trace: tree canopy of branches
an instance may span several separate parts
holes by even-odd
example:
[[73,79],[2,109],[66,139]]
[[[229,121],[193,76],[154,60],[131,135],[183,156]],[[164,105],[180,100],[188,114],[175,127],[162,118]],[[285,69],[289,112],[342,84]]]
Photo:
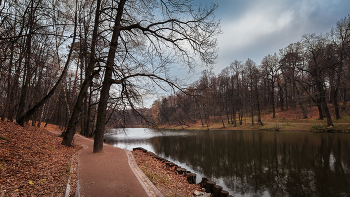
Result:
[[[32,0],[7,2],[1,5],[1,42],[6,46],[1,54],[1,77],[1,85],[6,90],[1,96],[3,104],[7,109],[3,107],[1,112],[2,118],[12,121],[15,114],[18,123],[22,125],[30,120],[34,125],[37,120],[41,121],[43,116],[56,118],[60,125],[66,127],[63,137],[62,144],[70,146],[77,128],[81,128],[81,133],[87,136],[91,135],[95,137],[94,153],[102,151],[103,136],[106,124],[113,115],[113,111],[124,109],[134,109],[142,104],[142,96],[152,91],[152,87],[167,84],[172,88],[181,88],[170,74],[169,67],[176,65],[183,66],[189,69],[199,65],[212,65],[215,61],[217,54],[217,45],[216,36],[220,31],[219,23],[215,19],[213,12],[217,8],[216,4],[206,6],[194,5],[192,1],[150,0],[137,1],[133,0],[62,1]],[[46,84],[44,92],[42,82],[47,71],[55,74],[48,77],[51,81]],[[75,10],[74,14],[70,14],[70,10]],[[47,118],[45,122],[53,122]],[[55,86],[49,86],[55,81]],[[69,64],[73,65],[69,71]],[[19,98],[18,102],[13,98]]]

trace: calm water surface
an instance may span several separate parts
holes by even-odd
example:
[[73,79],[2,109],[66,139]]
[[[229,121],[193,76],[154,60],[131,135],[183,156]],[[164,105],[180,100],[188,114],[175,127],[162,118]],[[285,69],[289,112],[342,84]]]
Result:
[[214,181],[235,196],[350,196],[350,190],[350,134],[338,134],[299,132],[239,131],[185,131],[159,130],[134,128],[132,129],[109,129],[105,135],[106,142],[120,148],[131,150],[135,147],[143,147],[197,174],[197,183],[204,176]]

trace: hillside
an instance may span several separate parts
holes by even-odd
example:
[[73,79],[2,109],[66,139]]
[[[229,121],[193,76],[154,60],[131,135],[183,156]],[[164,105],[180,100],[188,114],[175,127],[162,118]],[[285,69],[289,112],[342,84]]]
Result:
[[[24,128],[13,123],[0,121],[0,196],[62,196],[65,190],[69,174],[72,155],[82,147],[75,144],[71,147],[66,147],[60,144],[62,139],[44,129],[26,126]],[[58,129],[51,126],[51,129]]]

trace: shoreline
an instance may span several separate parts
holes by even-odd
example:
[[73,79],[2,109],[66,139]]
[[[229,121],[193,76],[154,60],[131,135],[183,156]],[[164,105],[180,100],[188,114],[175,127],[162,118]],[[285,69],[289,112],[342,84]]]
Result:
[[262,126],[259,124],[252,125],[250,123],[239,125],[235,127],[231,124],[227,125],[226,123],[224,128],[222,124],[216,123],[210,125],[209,127],[196,124],[182,125],[162,125],[157,128],[158,129],[181,130],[246,130],[269,131],[277,131],[275,132],[286,131],[308,132],[323,133],[327,132],[330,133],[350,133],[350,123],[342,122],[334,123],[334,126],[330,127],[327,127],[326,123],[318,122],[303,122],[299,123],[293,122],[264,122],[264,125]]

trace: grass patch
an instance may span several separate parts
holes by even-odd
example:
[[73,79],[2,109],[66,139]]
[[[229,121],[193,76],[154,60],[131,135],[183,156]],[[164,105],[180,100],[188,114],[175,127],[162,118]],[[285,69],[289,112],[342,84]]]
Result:
[[316,125],[312,125],[310,130],[315,130],[313,131],[318,130],[325,130],[326,128],[326,126],[324,125],[318,125],[314,124]]
[[152,183],[156,185],[160,183],[165,184],[171,184],[171,181],[169,180],[168,179],[166,176],[162,176],[155,174],[149,173],[148,171],[144,171],[145,174]]
[[4,136],[0,136],[0,139],[3,140],[7,141],[8,142],[11,140],[9,139],[8,138]]
[[0,174],[4,169],[5,171],[5,166],[1,164],[0,165]]
[[345,117],[341,117],[341,118],[337,120],[338,119],[334,119],[334,122],[337,123],[350,123],[350,116],[343,116]]
[[156,185],[160,183],[165,184],[172,184],[172,182],[166,177],[168,176],[162,176],[148,172],[148,170],[149,166],[144,164],[142,168],[141,168],[144,173],[152,183]]

